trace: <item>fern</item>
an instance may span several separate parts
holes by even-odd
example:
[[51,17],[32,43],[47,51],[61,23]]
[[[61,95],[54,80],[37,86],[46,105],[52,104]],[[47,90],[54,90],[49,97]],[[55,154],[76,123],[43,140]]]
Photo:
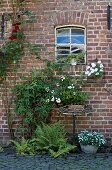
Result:
[[49,152],[51,155],[52,156],[55,158],[56,158],[64,154],[66,154],[70,152],[68,151],[75,149],[76,146],[70,145],[71,144],[66,144],[66,147],[60,147],[56,153],[54,150],[50,149],[49,148]]
[[63,127],[59,124],[61,123],[57,123],[49,125],[42,124],[42,128],[41,126],[38,126],[37,130],[36,128],[35,136],[37,139],[38,146],[39,145],[43,147],[46,147],[46,145],[52,147],[58,147],[60,144],[61,143],[65,144],[66,142],[66,137],[65,139],[66,133],[64,131]]
[[10,141],[14,144],[17,154],[21,155],[25,155],[25,154],[29,153],[29,140],[27,140],[24,138],[22,138],[20,142],[19,142],[12,140]]
[[67,143],[66,134],[62,125],[61,126],[59,122],[49,125],[42,124],[42,126],[38,126],[38,128],[36,130],[34,135],[35,139],[35,146],[37,150],[45,150],[52,155],[52,156],[57,157],[64,154],[69,152],[71,150],[75,148],[76,147],[68,144]]

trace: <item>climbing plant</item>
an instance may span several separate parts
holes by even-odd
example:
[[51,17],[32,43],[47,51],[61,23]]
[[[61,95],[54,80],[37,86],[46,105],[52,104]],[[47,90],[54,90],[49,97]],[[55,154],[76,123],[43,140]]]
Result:
[[[9,91],[8,90],[9,88],[6,80],[7,80],[7,75],[10,76],[9,72],[10,68],[14,75],[14,84],[12,85],[13,87],[16,83],[16,76],[18,67],[18,63],[19,61],[25,53],[25,51],[30,52],[30,53],[36,55],[38,58],[38,54],[39,48],[36,44],[33,44],[29,42],[27,42],[24,31],[25,26],[26,28],[26,22],[28,25],[28,22],[33,22],[33,16],[31,11],[27,10],[25,10],[25,1],[23,0],[10,0],[10,4],[12,8],[12,13],[4,13],[2,19],[3,19],[2,23],[2,27],[5,27],[7,21],[10,21],[12,29],[11,33],[12,34],[7,37],[4,36],[4,31],[5,29],[2,30],[2,46],[0,50],[0,84],[3,91],[2,99],[5,104],[4,105],[5,107],[8,124],[10,135],[11,139],[12,138],[14,137],[13,128],[13,123],[11,111],[11,107],[14,95],[12,94],[10,98],[9,99],[8,93]],[[2,7],[3,2],[4,1],[0,1]],[[10,77],[9,79],[8,81],[10,81]],[[5,95],[5,99],[4,97]]]

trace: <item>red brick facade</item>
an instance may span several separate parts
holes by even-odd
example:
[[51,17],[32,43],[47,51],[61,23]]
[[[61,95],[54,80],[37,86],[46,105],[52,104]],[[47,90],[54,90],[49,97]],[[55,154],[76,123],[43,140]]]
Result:
[[[107,4],[108,6],[107,0],[46,0],[42,1],[38,0],[26,0],[25,8],[32,10],[35,17],[35,21],[29,25],[25,30],[27,39],[32,42],[45,46],[41,52],[41,56],[50,60],[54,60],[55,42],[55,29],[57,26],[70,25],[86,26],[87,56],[87,61],[93,61],[97,58],[101,60],[104,64],[105,74],[102,81],[96,82],[88,80],[88,82],[85,88],[86,90],[91,92],[91,96],[88,102],[92,106],[93,110],[92,114],[85,115],[76,117],[76,128],[77,132],[84,129],[97,130],[105,135],[108,141],[112,143],[112,96],[107,91],[112,85],[112,32],[107,30]],[[38,61],[35,57],[31,56],[24,56],[20,62],[20,66],[18,72],[19,75],[23,72],[28,73],[31,67],[42,68],[42,63]],[[6,141],[8,138],[8,129],[4,105],[4,102],[2,98],[0,98],[0,140]],[[72,117],[66,116],[61,115],[61,119],[64,124],[69,131],[72,131]],[[3,0],[3,5],[0,9],[0,15],[4,12],[11,13],[11,8],[10,4],[8,0]],[[71,69],[72,75],[75,71],[75,66],[72,66]],[[0,97],[4,94],[2,89]],[[4,43],[0,39],[0,44]],[[9,78],[8,76],[7,83],[8,83]],[[13,72],[12,75],[12,81],[13,79]],[[112,6],[112,1],[110,5]],[[112,24],[112,18],[111,21]],[[9,89],[10,92],[10,86]]]

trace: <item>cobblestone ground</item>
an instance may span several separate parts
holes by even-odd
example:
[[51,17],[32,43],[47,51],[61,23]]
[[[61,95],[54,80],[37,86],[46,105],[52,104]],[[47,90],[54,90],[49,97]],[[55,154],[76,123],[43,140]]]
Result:
[[47,155],[26,156],[19,156],[14,154],[2,153],[0,155],[0,170],[112,170],[112,153],[108,154],[102,153],[98,153],[94,155],[84,154],[70,154],[65,157],[62,157],[55,159]]

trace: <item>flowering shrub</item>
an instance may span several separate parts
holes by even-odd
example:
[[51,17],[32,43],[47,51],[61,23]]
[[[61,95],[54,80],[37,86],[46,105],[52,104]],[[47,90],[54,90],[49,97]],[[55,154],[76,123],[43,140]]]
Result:
[[[82,76],[73,77],[70,75],[66,75],[66,72],[61,71],[62,67],[62,65],[59,66],[59,64],[50,62],[49,61],[46,63],[46,67],[42,70],[36,70],[31,72],[29,76],[29,81],[23,81],[23,83],[19,84],[16,85],[14,89],[15,99],[15,112],[22,118],[23,122],[22,128],[19,130],[25,130],[25,133],[27,130],[27,134],[31,136],[32,132],[34,132],[34,131],[37,126],[37,124],[39,124],[42,122],[49,122],[50,120],[50,113],[53,107],[57,107],[74,104],[84,104],[85,101],[88,97],[88,93],[83,91],[82,88],[84,81],[82,80]],[[57,70],[59,70],[56,76],[56,74],[55,74]]]
[[96,63],[89,63],[91,64],[87,65],[85,75],[86,73],[87,77],[95,77],[93,78],[101,77],[103,75],[104,71],[104,67],[101,61],[97,61]]
[[77,81],[76,79],[74,82],[74,78],[68,75],[62,75],[62,76],[56,79],[56,81],[50,89],[49,87],[46,89],[49,94],[48,96],[51,98],[47,99],[47,102],[53,102],[57,104],[58,105],[62,105],[79,104],[83,104],[87,98],[88,97],[88,93],[83,91],[82,90],[82,81]]
[[80,135],[79,133],[78,136],[78,137],[80,144],[85,145],[87,145],[100,146],[106,143],[105,142],[104,136],[99,133],[94,131],[95,132],[88,132],[86,129],[85,131],[81,131]]

